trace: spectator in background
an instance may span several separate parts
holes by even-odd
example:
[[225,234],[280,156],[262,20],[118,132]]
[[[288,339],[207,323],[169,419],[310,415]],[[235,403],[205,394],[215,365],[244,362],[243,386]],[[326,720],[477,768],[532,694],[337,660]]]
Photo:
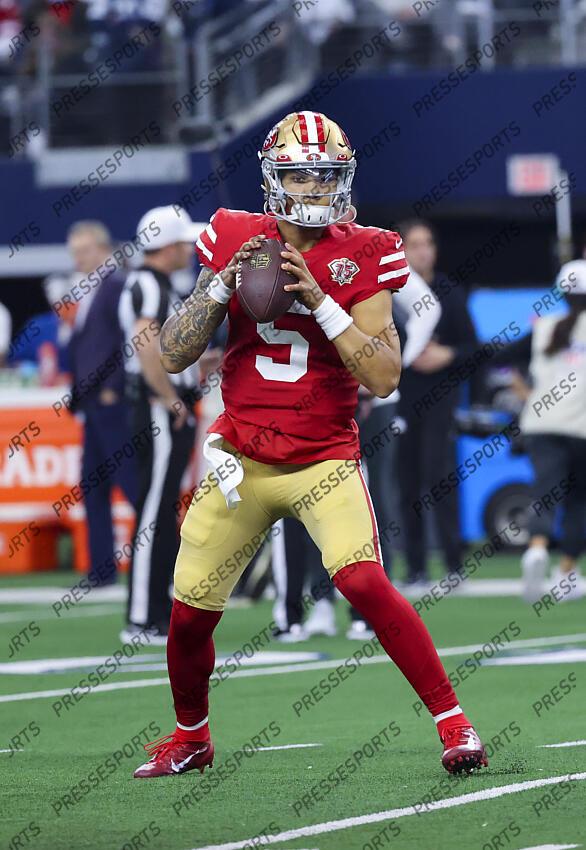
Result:
[[0,302],[0,367],[4,367],[6,363],[7,355],[9,351],[10,347],[12,327],[12,322],[9,310]]
[[10,311],[0,302],[0,367],[4,367],[6,364],[7,355],[10,348],[10,339],[12,335],[12,319],[10,315]]
[[294,6],[296,20],[305,31],[308,39],[315,45],[321,45],[329,39],[339,26],[346,26],[353,23],[356,18],[356,11],[351,0],[320,0],[320,2],[306,3],[302,7]]
[[[461,392],[459,376],[455,371],[477,347],[477,338],[467,306],[466,296],[462,289],[436,271],[437,249],[435,234],[430,224],[418,219],[399,225],[399,231],[403,237],[406,257],[411,269],[423,278],[432,291],[434,300],[441,304],[441,314],[430,339],[422,351],[402,373],[400,385],[399,415],[405,420],[406,431],[401,435],[398,456],[398,468],[401,491],[402,527],[405,538],[408,584],[428,580],[425,523],[426,510],[419,501],[423,491],[436,484],[456,468],[456,439],[453,417]],[[448,571],[458,571],[462,550],[460,532],[458,490],[453,488],[446,494],[442,493],[433,506],[437,534]],[[430,303],[429,299],[419,302],[417,313],[422,316]]]
[[[71,290],[78,276],[72,275],[51,274],[43,280],[43,290],[50,310],[33,316],[21,327],[12,344],[9,359],[10,365],[25,364],[35,364],[40,374],[46,353],[50,352],[55,363],[57,374],[70,373],[69,346],[77,306],[71,297]],[[69,295],[69,302],[64,305],[63,300],[65,295]]]
[[20,43],[18,37],[23,27],[23,23],[17,0],[3,0],[0,3],[0,71],[7,71],[20,47]]
[[533,386],[529,387],[518,374],[516,385],[525,405],[520,418],[520,424],[534,471],[533,497],[528,513],[530,538],[529,546],[522,558],[523,598],[534,603],[546,590],[546,572],[549,562],[548,548],[554,534],[554,526],[559,506],[563,508],[560,546],[561,558],[548,583],[549,587],[557,585],[558,597],[565,601],[582,597],[584,590],[577,561],[586,548],[586,260],[575,260],[563,266],[558,277],[558,291],[564,292],[570,310],[566,316],[543,316],[536,321],[531,332],[497,353],[493,360],[495,366],[507,364],[528,365]]
[[[178,519],[176,508],[182,478],[194,445],[195,423],[192,408],[199,389],[199,367],[194,365],[177,374],[167,374],[161,363],[159,336],[161,327],[182,300],[173,287],[171,274],[192,265],[195,243],[200,231],[185,211],[172,206],[153,208],[142,217],[136,232],[142,233],[153,227],[159,234],[150,238],[142,266],[128,275],[120,305],[119,314],[126,341],[125,350],[133,352],[126,361],[128,395],[131,400],[133,435],[143,435],[138,441],[137,452],[139,467],[139,496],[137,510],[137,535],[146,532],[147,542],[133,551],[130,568],[127,625],[121,633],[121,640],[125,642],[148,627],[150,644],[165,645],[167,638],[172,604],[169,592],[179,545]],[[132,344],[138,338],[140,344]]]
[[[165,84],[153,81],[154,74],[163,70],[165,62],[164,43],[164,29],[166,16],[170,14],[167,0],[85,0],[87,27],[92,42],[87,54],[92,66],[112,62],[114,55],[122,56],[112,77],[94,91],[93,107],[99,115],[108,115],[108,121],[101,121],[96,130],[103,144],[119,144],[127,141],[165,113]],[[130,75],[134,77],[133,81],[125,82]],[[142,73],[146,81],[139,80]]]
[[124,396],[123,337],[118,321],[118,304],[125,279],[115,271],[102,276],[103,265],[112,250],[110,235],[104,225],[96,221],[79,221],[69,230],[67,242],[76,270],[85,276],[93,272],[101,282],[81,298],[76,314],[69,350],[73,379],[71,411],[83,414],[83,444],[82,479],[96,478],[96,470],[100,469],[97,486],[89,487],[84,498],[89,537],[91,563],[89,577],[93,586],[105,586],[116,582],[111,497],[113,485],[119,485],[133,507],[137,498],[137,475],[134,456],[124,456],[120,464],[109,464],[116,468],[110,473],[106,463],[116,451],[131,443],[128,407]]

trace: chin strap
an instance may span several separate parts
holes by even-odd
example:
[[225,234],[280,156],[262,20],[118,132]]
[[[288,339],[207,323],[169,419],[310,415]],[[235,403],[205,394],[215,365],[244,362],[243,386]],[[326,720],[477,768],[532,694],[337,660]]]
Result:
[[352,223],[356,219],[357,215],[357,209],[352,204],[349,209],[345,215],[336,223],[341,224]]

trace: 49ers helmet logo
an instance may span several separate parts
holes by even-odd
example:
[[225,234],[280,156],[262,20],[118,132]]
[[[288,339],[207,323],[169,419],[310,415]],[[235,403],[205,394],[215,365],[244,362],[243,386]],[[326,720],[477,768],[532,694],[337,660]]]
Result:
[[360,271],[359,267],[354,261],[347,258],[339,258],[327,263],[331,271],[333,280],[341,285],[347,284],[351,283],[356,274]]
[[277,139],[278,133],[278,126],[274,126],[266,137],[262,147],[262,151],[267,151],[271,149],[275,144]]

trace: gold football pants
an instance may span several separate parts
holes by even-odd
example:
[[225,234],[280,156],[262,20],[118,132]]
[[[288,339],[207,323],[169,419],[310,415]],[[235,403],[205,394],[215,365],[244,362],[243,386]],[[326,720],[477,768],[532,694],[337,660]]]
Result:
[[[361,560],[382,562],[373,508],[359,463],[354,460],[327,460],[311,464],[293,465],[289,464],[267,465],[240,455],[245,477],[237,487],[241,500],[234,509],[229,509],[213,473],[208,474],[196,491],[181,528],[181,543],[176,562],[174,580],[176,598],[194,607],[217,611],[221,611],[241,575],[277,520],[283,517],[294,517],[300,520],[322,553],[323,563],[331,578],[344,566]],[[236,449],[224,440],[222,450],[236,455]]]

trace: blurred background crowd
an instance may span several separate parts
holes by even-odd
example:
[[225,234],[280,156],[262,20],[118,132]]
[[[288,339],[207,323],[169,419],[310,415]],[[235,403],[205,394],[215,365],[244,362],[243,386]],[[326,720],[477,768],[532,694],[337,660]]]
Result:
[[[10,138],[32,120],[41,131],[28,149],[29,156],[44,146],[92,146],[122,142],[134,131],[135,119],[156,113],[163,130],[157,144],[181,141],[192,143],[224,136],[242,122],[243,105],[261,97],[274,96],[279,87],[288,86],[295,92],[312,78],[335,70],[386,28],[388,37],[356,58],[360,72],[399,74],[408,70],[457,67],[500,32],[505,36],[481,58],[485,69],[538,67],[575,63],[586,48],[586,3],[576,0],[537,3],[533,0],[351,0],[63,0],[2,0],[0,7],[0,151],[9,152]],[[237,65],[230,65],[220,77],[212,98],[199,100],[177,120],[170,108],[174,92],[186,92],[271,23],[274,37],[260,49],[253,45]],[[94,89],[95,79],[75,112],[51,107],[68,88],[116,55],[116,64],[106,67],[104,85]],[[523,27],[523,39],[506,38],[506,31],[514,23]]]

